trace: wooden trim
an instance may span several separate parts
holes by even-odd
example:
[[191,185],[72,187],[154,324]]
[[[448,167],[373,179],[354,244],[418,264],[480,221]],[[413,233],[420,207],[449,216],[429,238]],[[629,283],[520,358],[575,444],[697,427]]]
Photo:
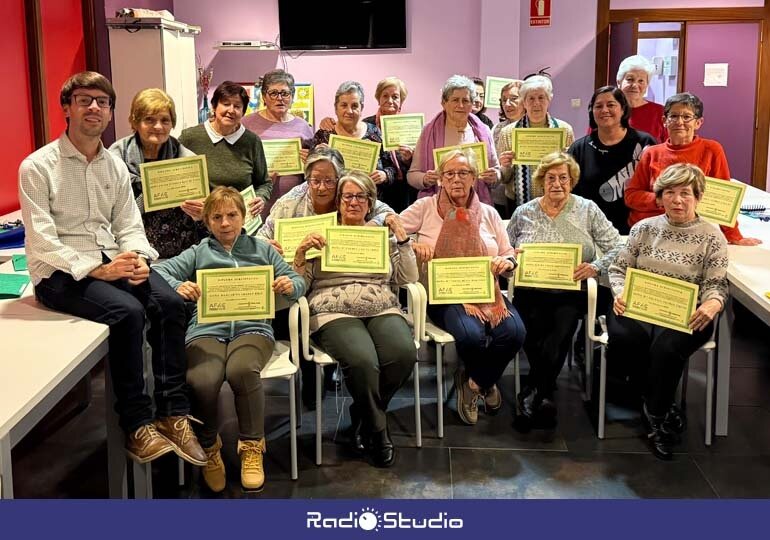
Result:
[[639,20],[635,18],[633,22],[632,43],[632,50],[634,55],[638,54],[638,50]]
[[681,31],[639,31],[637,34],[637,39],[654,39],[677,38],[681,38]]
[[770,41],[767,36],[770,29],[770,0],[765,0],[765,15],[760,25],[760,39],[757,78],[757,102],[755,111],[756,117],[754,144],[754,154],[751,183],[755,187],[764,191],[766,190],[768,152],[768,145],[770,141],[770,85],[767,78],[770,77]]
[[26,29],[28,52],[28,61],[34,144],[37,149],[48,143],[47,101],[43,45],[42,36],[42,27],[40,7],[40,0],[29,0],[24,2],[25,9]]
[[599,88],[605,85],[608,79],[609,59],[609,36],[610,10],[610,0],[597,0],[597,7],[596,47],[595,62],[595,81],[594,88]]
[[95,9],[94,0],[82,0],[81,4],[85,57],[86,69],[90,71],[98,71],[98,57]]
[[684,68],[686,60],[686,51],[687,29],[687,22],[683,22],[680,33],[679,46],[677,80],[677,93],[680,93],[684,91]]
[[621,22],[638,19],[642,22],[669,22],[692,21],[723,21],[758,20],[764,18],[766,8],[709,8],[687,9],[682,8],[672,9],[645,9],[623,10],[610,10],[609,15],[609,23]]

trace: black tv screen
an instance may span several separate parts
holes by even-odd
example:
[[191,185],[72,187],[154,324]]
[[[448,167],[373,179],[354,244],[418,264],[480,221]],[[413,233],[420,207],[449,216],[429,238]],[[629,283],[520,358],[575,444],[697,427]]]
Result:
[[406,0],[339,0],[332,2],[315,1],[298,3],[294,0],[278,0],[280,44],[283,50],[378,49],[406,48]]

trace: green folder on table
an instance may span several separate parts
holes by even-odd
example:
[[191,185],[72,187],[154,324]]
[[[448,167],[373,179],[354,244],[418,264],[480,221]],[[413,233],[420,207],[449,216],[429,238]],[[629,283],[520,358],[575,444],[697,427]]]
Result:
[[4,274],[0,273],[0,299],[4,299],[19,298],[23,293],[30,281],[30,277],[26,275],[10,274]]

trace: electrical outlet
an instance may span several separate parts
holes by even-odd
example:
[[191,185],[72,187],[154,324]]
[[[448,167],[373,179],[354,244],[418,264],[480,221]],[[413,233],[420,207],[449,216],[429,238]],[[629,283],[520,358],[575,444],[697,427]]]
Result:
[[579,98],[575,98],[571,99],[571,107],[574,108],[580,108],[582,103],[581,99]]

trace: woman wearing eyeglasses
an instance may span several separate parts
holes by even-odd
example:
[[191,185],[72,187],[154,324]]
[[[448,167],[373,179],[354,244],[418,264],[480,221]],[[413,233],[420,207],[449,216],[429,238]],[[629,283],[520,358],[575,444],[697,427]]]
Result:
[[[703,103],[696,95],[685,92],[671,96],[665,103],[664,111],[669,137],[665,143],[650,147],[643,153],[633,176],[626,189],[624,196],[625,204],[630,208],[629,219],[630,226],[645,218],[664,214],[660,202],[655,195],[653,187],[655,182],[664,170],[671,165],[678,163],[687,163],[698,166],[706,176],[730,181],[730,173],[724,149],[717,141],[702,138],[696,135],[703,123]],[[761,244],[761,239],[743,237],[736,223],[735,227],[720,226],[728,242],[732,244],[751,246]]]
[[[386,221],[390,231],[390,267],[388,273],[332,272],[322,270],[320,258],[306,260],[306,253],[311,248],[322,249],[326,244],[326,238],[320,233],[310,233],[296,250],[293,265],[295,272],[304,276],[307,283],[311,330],[323,348],[340,363],[353,403],[350,410],[356,436],[355,445],[358,450],[368,449],[374,464],[380,467],[390,467],[396,459],[396,450],[389,436],[386,413],[389,402],[411,373],[417,354],[411,331],[402,314],[397,296],[391,287],[417,281],[418,273],[410,241],[397,216],[393,215]],[[336,194],[339,225],[364,226],[371,220],[377,193],[375,182],[361,171],[351,170],[342,174]]]
[[[544,156],[535,172],[533,182],[543,195],[517,208],[508,226],[511,243],[520,251],[523,243],[565,243],[582,245],[582,262],[574,269],[573,280],[580,281],[606,274],[608,268],[622,244],[618,231],[594,202],[571,193],[580,178],[580,170],[574,158],[565,153],[556,152]],[[518,397],[519,411],[515,425],[521,432],[534,428],[551,428],[555,426],[557,412],[554,396],[557,378],[562,368],[579,320],[586,313],[586,295],[584,291],[572,291],[521,287],[516,289],[513,302],[521,315],[527,330],[524,348],[530,367],[528,383]]]
[[[478,171],[475,155],[470,149],[456,149],[443,156],[437,166],[438,190],[435,195],[419,199],[401,214],[405,230],[417,238],[413,247],[419,262],[427,266],[427,261],[436,258],[491,256],[491,273],[495,276],[495,301],[488,304],[429,305],[427,312],[433,322],[454,336],[457,352],[463,364],[454,375],[457,392],[457,411],[462,421],[470,426],[478,422],[478,403],[483,402],[486,413],[492,414],[502,408],[502,397],[497,384],[506,367],[520,348],[525,336],[524,326],[517,312],[502,295],[497,282],[497,276],[511,277],[516,264],[514,252],[500,216],[494,208],[480,201],[474,187],[477,183]],[[424,281],[427,274],[423,271],[422,276]]]
[[[309,148],[312,147],[313,131],[310,125],[302,118],[295,116],[290,112],[294,97],[295,87],[294,77],[282,69],[277,69],[266,72],[261,79],[261,95],[266,108],[244,117],[242,123],[245,127],[255,133],[264,140],[279,139],[300,138],[302,142],[301,157],[303,161],[307,158]],[[267,217],[271,208],[277,199],[302,182],[303,178],[302,174],[290,175],[279,175],[272,171],[268,171],[272,178],[273,187],[271,196],[262,212],[263,219]]]

